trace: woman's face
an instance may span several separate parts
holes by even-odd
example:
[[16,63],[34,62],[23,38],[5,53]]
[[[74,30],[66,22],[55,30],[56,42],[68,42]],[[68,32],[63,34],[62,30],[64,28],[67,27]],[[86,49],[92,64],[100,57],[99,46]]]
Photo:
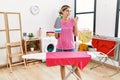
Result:
[[64,14],[62,15],[66,17],[70,16],[70,12],[71,12],[70,8],[65,9],[62,13]]

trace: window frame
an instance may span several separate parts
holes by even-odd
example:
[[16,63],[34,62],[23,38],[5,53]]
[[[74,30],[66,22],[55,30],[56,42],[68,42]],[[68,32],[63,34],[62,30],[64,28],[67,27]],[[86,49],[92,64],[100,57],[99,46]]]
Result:
[[116,37],[120,37],[118,35],[119,32],[118,29],[120,28],[119,23],[119,21],[120,17],[119,19],[120,7],[120,0],[117,0],[117,4],[116,13],[116,19],[115,28],[115,32],[114,36]]
[[92,12],[77,12],[77,0],[75,0],[74,5],[74,14],[75,12],[74,16],[75,18],[77,14],[89,14],[93,13],[93,35],[95,35],[96,25],[96,6],[97,0],[94,0],[94,11]]

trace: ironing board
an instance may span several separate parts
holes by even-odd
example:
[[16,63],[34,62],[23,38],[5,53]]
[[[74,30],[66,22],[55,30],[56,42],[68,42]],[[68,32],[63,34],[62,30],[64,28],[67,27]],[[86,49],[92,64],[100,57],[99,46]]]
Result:
[[39,60],[46,59],[46,64],[49,68],[50,66],[65,65],[75,65],[74,68],[68,69],[70,71],[67,75],[64,80],[68,80],[67,79],[70,75],[71,74],[72,74],[79,80],[79,78],[74,72],[74,71],[76,68],[77,66],[80,70],[84,70],[82,69],[88,64],[91,59],[91,55],[88,54],[88,52],[82,51],[80,52],[53,52],[41,53],[31,54],[23,55],[22,58],[27,59],[38,59]]

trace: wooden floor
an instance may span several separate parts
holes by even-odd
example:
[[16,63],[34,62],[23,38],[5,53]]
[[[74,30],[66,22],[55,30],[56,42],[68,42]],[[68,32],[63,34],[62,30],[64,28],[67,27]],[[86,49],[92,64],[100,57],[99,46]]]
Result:
[[[34,63],[31,63],[29,64],[25,70],[25,67],[22,65],[13,67],[13,71],[11,74],[8,68],[1,68],[0,71],[0,80],[61,80],[60,75],[59,66],[49,67],[46,66],[45,63],[37,63],[39,62],[32,64]],[[117,74],[111,77],[108,75],[110,75],[116,72],[117,71],[108,67],[103,66],[95,68],[96,69],[90,70],[90,67],[93,67],[91,66],[96,64],[92,62],[91,62],[81,71],[80,72],[83,79],[84,80],[120,80],[120,73]],[[70,80],[76,80],[76,78],[72,75],[67,79]],[[66,70],[66,74],[68,72],[67,68]]]

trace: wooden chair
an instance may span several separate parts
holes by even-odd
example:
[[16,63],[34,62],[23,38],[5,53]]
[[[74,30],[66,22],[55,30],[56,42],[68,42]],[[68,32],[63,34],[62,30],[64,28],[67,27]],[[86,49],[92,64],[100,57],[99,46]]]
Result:
[[[12,66],[19,65],[20,64],[24,64],[25,68],[26,67],[26,63],[25,59],[22,59],[23,54],[22,43],[20,42],[13,42],[11,43],[7,43],[6,45],[7,53],[7,57],[8,65],[10,68],[11,73],[12,71]],[[19,61],[14,61],[14,63],[12,59],[16,57],[19,57]],[[19,50],[18,51],[18,49],[19,49]]]

